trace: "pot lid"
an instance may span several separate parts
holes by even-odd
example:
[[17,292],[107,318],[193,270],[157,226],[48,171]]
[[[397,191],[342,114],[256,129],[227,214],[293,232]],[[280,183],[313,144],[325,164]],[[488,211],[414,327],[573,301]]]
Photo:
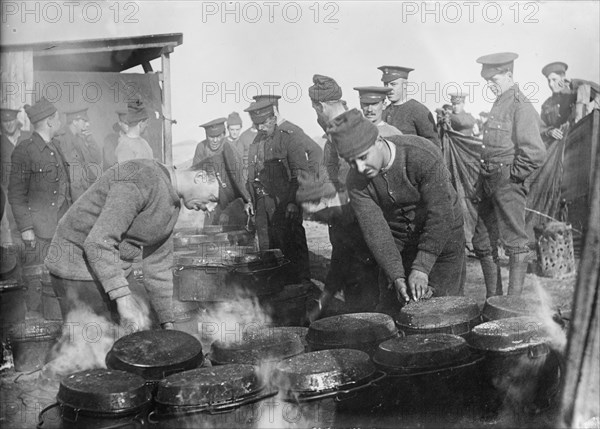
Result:
[[294,356],[304,352],[305,347],[301,339],[296,333],[281,331],[267,331],[259,332],[243,337],[242,341],[226,342],[218,340],[212,343],[211,348],[211,360],[216,363],[223,364],[227,363],[250,364],[257,364],[268,361],[276,361]]
[[469,298],[452,296],[446,296],[444,297],[436,297],[416,302],[411,302],[402,308],[397,317],[398,326],[414,329],[437,329],[468,322],[480,316],[479,309],[475,301]]
[[540,320],[533,317],[522,316],[522,317],[507,318],[483,323],[473,328],[469,342],[472,347],[482,350],[506,352],[526,349],[532,346],[543,344],[549,341],[548,332]]
[[393,320],[390,316],[380,313],[350,313],[320,319],[310,324],[307,336],[307,340],[309,344],[340,346],[348,344],[355,344],[370,343],[384,340],[397,335],[398,332]]
[[506,318],[524,316],[529,316],[536,313],[542,305],[538,299],[514,295],[508,295],[504,296],[494,296],[487,299],[483,309],[482,314],[489,320],[496,320]]
[[196,245],[219,243],[228,243],[228,235],[225,233],[218,233],[216,234],[191,234],[187,235],[181,234],[175,234],[173,237],[175,247],[198,246]]
[[344,387],[349,385],[361,383],[368,379],[375,374],[376,370],[368,354],[359,350],[349,349],[333,349],[306,353],[278,362],[274,374],[274,378],[277,385],[281,390],[302,393],[316,393]]
[[161,379],[165,376],[173,373],[195,368],[203,363],[202,347],[200,342],[190,334],[175,330],[152,330],[132,333],[116,341],[106,358],[106,363],[109,368],[124,370],[140,375],[147,379],[154,380]]
[[417,334],[388,340],[380,344],[373,358],[376,364],[388,369],[413,371],[447,367],[467,360],[471,355],[466,340],[462,337],[450,334],[437,333],[435,334]]
[[262,389],[263,385],[256,372],[256,367],[251,365],[235,364],[229,364],[210,367],[199,368],[171,375],[160,382],[156,395],[156,401],[164,405],[175,406],[206,406],[224,403],[233,402],[240,398],[256,393]]
[[58,402],[73,408],[87,411],[107,413],[129,411],[150,402],[152,396],[144,378],[134,374],[118,370],[100,369],[94,369],[79,372],[69,375],[61,381],[57,397]]

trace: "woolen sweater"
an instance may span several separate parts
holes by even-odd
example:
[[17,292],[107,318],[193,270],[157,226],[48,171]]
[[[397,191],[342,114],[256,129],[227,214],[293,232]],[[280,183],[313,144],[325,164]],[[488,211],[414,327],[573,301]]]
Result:
[[172,184],[169,172],[165,166],[154,160],[134,160],[113,166],[74,203],[59,223],[45,262],[50,272],[59,277],[75,280],[97,280],[112,300],[130,294],[126,277],[130,272],[133,259],[141,254],[145,286],[161,323],[173,320],[172,304],[173,280],[171,268],[173,264],[173,245],[171,236],[180,211],[180,200]]
[[390,168],[371,180],[352,169],[348,175],[347,184],[351,203],[368,245],[379,265],[391,280],[405,277],[401,252],[408,245],[417,245],[417,255],[412,268],[429,274],[439,255],[452,245],[451,240],[464,240],[463,219],[457,194],[450,181],[450,176],[439,149],[428,140],[417,136],[404,135],[390,137],[385,139],[396,144],[396,155]]

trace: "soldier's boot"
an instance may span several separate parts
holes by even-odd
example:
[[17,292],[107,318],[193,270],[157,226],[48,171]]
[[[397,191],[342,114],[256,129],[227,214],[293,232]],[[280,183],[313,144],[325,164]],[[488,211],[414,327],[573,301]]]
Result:
[[528,252],[525,253],[511,254],[509,258],[509,276],[508,295],[521,295],[523,291],[524,281],[528,266]]
[[486,298],[498,295],[502,295],[502,283],[500,266],[496,263],[491,255],[480,258],[480,262],[484,278],[486,289]]

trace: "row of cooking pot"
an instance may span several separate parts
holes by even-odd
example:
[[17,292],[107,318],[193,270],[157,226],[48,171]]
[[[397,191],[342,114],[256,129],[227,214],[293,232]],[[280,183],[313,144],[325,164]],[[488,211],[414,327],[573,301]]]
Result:
[[[400,337],[393,320],[389,316],[375,313],[359,313],[323,319],[312,324],[306,337],[309,350],[334,349],[303,353],[305,347],[300,336],[289,330],[298,328],[274,328],[267,333],[250,334],[240,342],[229,343],[215,342],[211,348],[211,360],[224,366],[194,369],[204,363],[201,346],[193,337],[179,331],[150,331],[135,333],[116,342],[106,360],[110,375],[122,369],[152,383],[156,391],[155,408],[151,418],[157,420],[192,413],[210,414],[230,412],[255,403],[275,394],[273,386],[283,391],[287,400],[299,402],[314,401],[334,397],[339,405],[355,409],[362,405],[378,406],[397,405],[405,399],[408,390],[425,386],[431,392],[444,390],[451,396],[466,388],[478,372],[485,357],[492,377],[503,371],[525,355],[534,360],[547,354],[547,339],[540,323],[530,318],[515,318],[481,324],[474,328],[468,345],[464,338],[454,335],[433,333]],[[93,400],[81,402],[87,383],[99,378],[110,381],[111,376],[99,371],[72,375],[63,380],[57,397],[63,422],[81,421],[84,416],[137,416],[149,407],[150,398],[141,405],[136,402],[129,404],[105,386],[101,388],[90,382]],[[272,372],[259,378],[254,368],[246,365],[281,360]],[[271,373],[275,382],[270,387],[264,381]],[[101,400],[93,396],[107,392],[110,399]],[[120,381],[128,378],[114,376]]]

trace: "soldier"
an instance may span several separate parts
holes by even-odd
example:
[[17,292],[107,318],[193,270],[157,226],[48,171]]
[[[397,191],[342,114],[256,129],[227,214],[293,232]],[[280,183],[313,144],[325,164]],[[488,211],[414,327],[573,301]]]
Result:
[[103,170],[105,171],[118,162],[115,153],[118,144],[119,138],[126,135],[128,129],[127,122],[127,111],[115,111],[119,120],[112,125],[113,133],[108,134],[105,138],[102,150],[103,156]]
[[67,165],[60,151],[60,145],[55,138],[61,127],[60,116],[55,106],[43,97],[32,106],[26,104],[25,111],[29,118],[34,130],[30,138],[22,141],[15,147],[11,158],[12,162],[8,190],[8,199],[12,209],[18,230],[25,245],[39,250],[35,256],[42,258],[34,262],[41,264],[48,250],[48,246],[59,221],[71,204]]
[[199,126],[205,128],[206,139],[197,144],[193,160],[193,165],[207,158],[218,154],[222,152],[225,141],[225,126],[226,118],[222,117],[223,118],[218,118],[201,125]]
[[382,120],[382,116],[384,108],[384,101],[388,94],[393,90],[389,87],[383,87],[367,86],[365,87],[355,87],[353,88],[359,92],[360,105],[363,112],[364,116],[374,124],[379,127],[380,135],[383,137],[388,137],[394,135],[401,135],[402,133],[395,127]]
[[115,152],[118,164],[134,159],[154,159],[154,155],[152,149],[146,140],[142,136],[147,127],[149,116],[147,110],[139,99],[128,104],[126,120],[127,124],[127,130],[125,134],[119,138],[119,142]]
[[70,189],[72,201],[76,201],[102,174],[102,164],[101,151],[91,135],[90,124],[88,113],[88,107],[73,110],[66,113],[66,118],[67,126],[65,132],[57,138],[59,142],[61,151],[69,168],[70,178]]
[[[58,298],[63,318],[72,310],[80,307],[82,301],[96,313],[137,330],[148,329],[151,321],[139,302],[149,300],[162,327],[172,329],[174,318],[172,305],[173,289],[173,249],[172,234],[182,205],[191,210],[212,210],[218,200],[218,183],[214,172],[194,166],[183,170],[164,165],[155,160],[137,159],[113,167],[88,189],[71,208],[60,222],[53,237],[51,249],[45,261],[50,274],[53,288]],[[132,262],[141,256],[144,285],[137,284],[132,271]]]
[[[21,124],[17,117],[20,110],[5,108],[0,109],[0,143],[1,179],[0,184],[4,191],[7,192],[11,167],[11,156],[21,134]],[[17,227],[9,204],[6,204],[4,215],[1,220],[0,232],[2,243],[6,245],[19,242],[20,240]]]
[[310,282],[310,274],[308,252],[305,231],[302,225],[302,213],[296,201],[296,192],[298,188],[298,175],[300,171],[309,172],[305,151],[306,140],[311,140],[300,128],[288,121],[277,124],[273,101],[266,99],[252,103],[246,110],[259,132],[249,149],[248,187],[253,201],[259,246],[261,250],[279,248],[291,262],[290,274],[288,280],[293,283]]
[[465,111],[465,100],[469,93],[460,92],[451,94],[450,95],[452,107],[452,112],[450,115],[450,123],[453,130],[468,136],[473,136],[475,127],[477,122],[473,116]]
[[238,141],[240,137],[241,132],[242,122],[241,118],[237,112],[233,112],[228,115],[227,122],[227,128],[228,132],[227,141],[235,150],[235,146]]
[[486,285],[487,296],[501,294],[500,269],[498,262],[498,241],[501,241],[509,258],[509,276],[508,295],[521,295],[528,264],[527,258],[529,251],[525,220],[525,210],[528,188],[526,180],[545,161],[545,147],[541,139],[539,129],[539,117],[531,103],[520,90],[513,80],[513,71],[514,61],[519,55],[512,53],[498,53],[480,57],[476,61],[482,65],[481,75],[489,84],[496,97],[483,131],[483,140],[477,194],[477,209],[478,217],[473,239],[474,251],[480,259]]
[[600,108],[600,97],[598,84],[578,79],[568,80],[566,76],[567,64],[560,62],[554,62],[546,65],[541,71],[547,79],[552,95],[543,104],[541,108],[541,118],[543,122],[541,127],[542,138],[547,145],[563,138],[570,122],[575,123],[588,113],[592,108]]
[[452,185],[439,148],[423,138],[410,135],[393,136],[388,138],[382,138],[376,126],[363,117],[357,109],[353,109],[331,120],[328,132],[339,153],[352,167],[346,181],[351,203],[366,241],[381,270],[380,280],[387,290],[395,288],[398,304],[390,297],[380,305],[379,311],[395,314],[399,304],[408,302],[411,298],[415,301],[432,296],[462,295],[466,273],[465,246],[462,211],[457,194]]
[[[310,311],[309,319],[314,320],[327,308],[333,297],[339,290],[343,290],[346,310],[351,312],[374,311],[378,303],[377,266],[372,255],[367,246],[353,212],[348,202],[346,190],[346,179],[349,169],[349,165],[340,158],[328,135],[326,134],[324,165],[327,171],[327,178],[341,197],[342,204],[337,215],[327,218],[330,243],[332,247],[331,261],[323,292],[319,298],[318,306]],[[325,131],[331,120],[348,110],[342,99],[342,90],[334,79],[318,74],[313,76],[313,84],[308,91],[313,107],[317,115],[317,121]],[[313,197],[306,190],[328,184],[322,177],[317,184],[302,180],[300,198],[304,201],[311,201]],[[316,195],[321,196],[323,191],[317,189]]]
[[409,72],[415,69],[395,66],[382,66],[377,68],[383,72],[381,79],[385,86],[391,88],[391,92],[388,95],[388,100],[392,103],[384,109],[383,118],[384,121],[400,130],[403,134],[416,135],[426,138],[431,141],[439,147],[441,146],[434,118],[431,112],[421,103],[413,99],[407,99],[406,89],[408,76]]

